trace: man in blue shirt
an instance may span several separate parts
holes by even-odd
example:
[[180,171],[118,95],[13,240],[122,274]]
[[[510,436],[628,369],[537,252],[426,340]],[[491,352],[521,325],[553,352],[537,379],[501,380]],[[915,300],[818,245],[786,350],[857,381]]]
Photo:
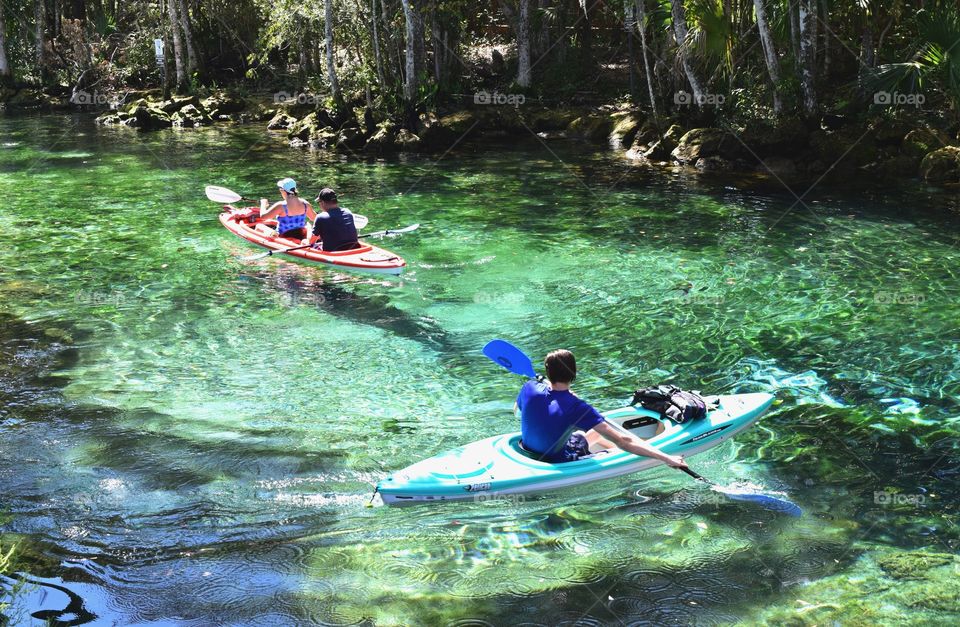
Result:
[[569,388],[576,377],[576,362],[572,352],[560,349],[548,354],[544,363],[549,383],[533,380],[524,384],[517,398],[517,406],[521,413],[521,439],[523,447],[543,461],[553,463],[572,461],[589,454],[590,445],[597,444],[605,448],[616,447],[638,455],[656,458],[670,466],[683,468],[687,466],[682,457],[667,455],[627,431],[608,423],[595,408],[575,395]]
[[313,228],[312,245],[319,239],[323,251],[337,251],[350,250],[359,247],[358,236],[352,212],[347,209],[339,207],[336,193],[331,188],[323,188],[316,199],[321,210],[317,212]]

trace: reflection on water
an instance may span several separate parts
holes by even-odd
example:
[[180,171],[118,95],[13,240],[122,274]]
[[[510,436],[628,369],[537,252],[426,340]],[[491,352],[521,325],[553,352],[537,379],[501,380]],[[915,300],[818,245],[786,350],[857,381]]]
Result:
[[[724,623],[740,619],[788,619],[847,620],[859,612],[851,599],[829,609],[797,610],[791,590],[848,575],[890,585],[893,570],[876,567],[877,550],[956,552],[956,452],[960,359],[956,335],[957,278],[960,262],[952,198],[922,191],[826,190],[803,211],[767,181],[704,178],[627,168],[614,157],[557,144],[564,166],[538,146],[451,154],[439,165],[414,158],[360,162],[260,145],[262,128],[242,127],[144,135],[97,129],[79,117],[0,120],[8,140],[0,153],[6,204],[0,208],[2,309],[0,375],[0,507],[11,515],[0,529],[20,535],[35,585],[65,586],[103,620],[122,623],[353,624],[586,623]],[[745,482],[787,492],[808,514],[796,520],[724,498],[668,468],[532,498],[401,509],[366,508],[373,484],[385,474],[450,447],[517,427],[510,411],[519,381],[487,363],[478,349],[493,336],[507,337],[537,355],[560,345],[574,349],[582,366],[577,391],[603,408],[623,404],[637,385],[668,380],[708,392],[771,391],[780,402],[756,428],[693,461],[698,472],[720,483]],[[201,186],[215,182],[252,196],[289,173],[339,190],[346,205],[370,216],[375,229],[421,222],[424,228],[388,242],[410,265],[401,281],[342,275],[277,259],[242,262],[250,250],[222,230]],[[33,592],[22,597],[28,611],[63,610],[60,596]],[[41,184],[50,203],[39,208],[17,191]],[[953,610],[930,602],[921,617],[942,622]],[[578,176],[596,189],[588,199]],[[905,219],[903,206],[924,208]]]

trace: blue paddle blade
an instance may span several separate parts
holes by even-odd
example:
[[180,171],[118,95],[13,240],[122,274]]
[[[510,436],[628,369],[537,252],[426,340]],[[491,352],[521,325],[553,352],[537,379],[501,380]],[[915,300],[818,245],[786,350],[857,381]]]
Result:
[[765,494],[735,491],[727,491],[718,487],[713,488],[722,493],[733,500],[745,501],[758,504],[770,510],[779,512],[791,516],[798,517],[802,515],[802,511],[800,507],[789,501]]
[[500,339],[494,339],[487,343],[482,350],[483,354],[502,367],[515,374],[521,375],[531,378],[535,378],[536,374],[532,362],[528,356],[521,350],[507,341]]

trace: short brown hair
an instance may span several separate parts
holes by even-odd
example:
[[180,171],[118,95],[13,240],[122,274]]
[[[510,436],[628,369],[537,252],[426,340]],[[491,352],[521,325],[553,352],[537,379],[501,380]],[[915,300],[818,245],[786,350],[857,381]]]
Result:
[[551,352],[545,357],[544,364],[548,379],[553,383],[570,383],[574,381],[576,377],[576,363],[574,355],[570,351],[563,349],[559,349]]

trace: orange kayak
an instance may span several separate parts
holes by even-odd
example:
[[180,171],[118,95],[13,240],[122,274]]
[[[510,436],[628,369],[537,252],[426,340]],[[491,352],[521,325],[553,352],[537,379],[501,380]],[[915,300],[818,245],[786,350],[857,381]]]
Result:
[[[342,270],[398,275],[405,271],[405,261],[399,256],[387,250],[364,243],[360,248],[344,251],[324,251],[312,248],[306,248],[280,253],[297,260],[329,266]],[[220,221],[229,231],[250,243],[269,250],[280,250],[303,245],[300,240],[279,237],[272,227],[276,225],[275,221],[260,221],[258,208],[231,209],[227,208],[219,216]]]

